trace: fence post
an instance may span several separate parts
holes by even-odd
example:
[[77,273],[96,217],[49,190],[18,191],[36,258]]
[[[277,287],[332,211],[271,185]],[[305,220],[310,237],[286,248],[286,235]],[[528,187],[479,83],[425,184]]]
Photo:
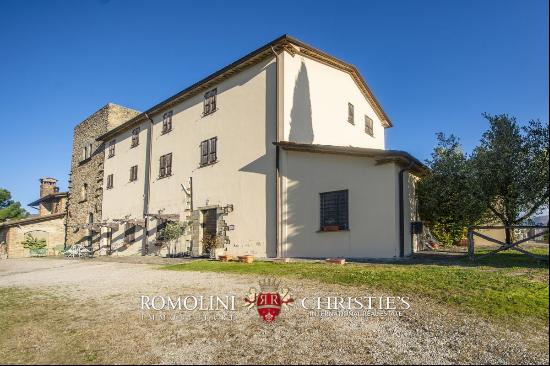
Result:
[[468,255],[470,260],[473,261],[474,259],[474,243],[473,232],[471,227],[468,227],[468,232],[467,236],[468,242]]

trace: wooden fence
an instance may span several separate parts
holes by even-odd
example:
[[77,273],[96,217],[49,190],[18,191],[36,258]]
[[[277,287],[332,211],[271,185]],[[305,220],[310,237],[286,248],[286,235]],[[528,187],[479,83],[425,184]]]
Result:
[[[519,247],[519,245],[544,235],[549,232],[548,226],[474,226],[468,228],[468,255],[470,260],[481,259],[505,250],[515,250],[529,256],[539,260],[544,260],[548,261],[548,257],[533,254],[524,249]],[[507,243],[496,239],[481,233],[475,230],[507,229],[507,228],[512,230],[517,229],[537,229],[542,230],[538,233],[533,230],[533,234],[521,239],[510,243]],[[474,256],[474,237],[476,236],[482,238],[488,241],[499,245],[499,248],[476,258]]]

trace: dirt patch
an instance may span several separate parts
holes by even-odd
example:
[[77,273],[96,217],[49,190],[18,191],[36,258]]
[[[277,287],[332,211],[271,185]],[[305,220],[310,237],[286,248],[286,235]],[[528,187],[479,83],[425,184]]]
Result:
[[[233,320],[210,317],[206,320],[203,313],[187,313],[180,319],[152,319],[139,308],[141,295],[182,296],[188,294],[210,296],[236,295],[239,300],[260,278],[255,276],[189,272],[160,271],[151,265],[70,260],[27,259],[0,261],[0,290],[5,302],[0,320],[0,332],[7,335],[0,338],[0,361],[6,363],[220,363],[226,364],[237,363],[413,363],[548,363],[548,329],[541,331],[512,330],[422,299],[411,298],[412,308],[401,317],[375,317],[367,318],[333,317],[328,318],[310,317],[307,312],[296,307],[285,311],[274,324],[264,324],[254,311],[238,306]],[[320,296],[352,296],[383,295],[372,289],[320,284],[308,281],[285,281],[297,297]]]

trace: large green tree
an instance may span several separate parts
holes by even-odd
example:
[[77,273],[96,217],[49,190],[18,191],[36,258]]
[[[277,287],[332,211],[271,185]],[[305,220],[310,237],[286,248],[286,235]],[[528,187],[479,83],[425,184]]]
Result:
[[[472,166],[475,172],[480,195],[494,219],[500,221],[504,226],[519,225],[543,209],[548,207],[549,191],[549,132],[547,123],[543,124],[538,120],[532,120],[526,126],[520,127],[515,118],[505,114],[497,115],[483,114],[491,126],[483,135],[479,145],[474,150],[472,158]],[[511,231],[508,227],[506,231],[506,242],[510,243],[512,239]]]
[[417,188],[419,203],[419,213],[421,218],[428,223],[434,236],[443,244],[450,245],[455,243],[464,237],[468,226],[476,224],[481,218],[485,210],[484,203],[477,194],[478,188],[469,158],[464,152],[457,138],[452,135],[447,137],[441,133],[437,135],[438,143],[427,163],[429,169],[427,173],[420,181]]
[[537,120],[530,121],[526,126],[520,127],[515,118],[504,114],[495,116],[483,114],[489,123],[489,128],[482,136],[480,143],[474,150],[471,156],[465,154],[458,141],[454,136],[448,138],[438,133],[438,144],[427,164],[430,169],[425,178],[420,181],[418,187],[419,209],[421,218],[427,222],[439,240],[447,244],[455,242],[463,237],[467,227],[482,222],[488,223],[499,222],[506,227],[506,243],[512,242],[512,230],[508,227],[524,223],[537,213],[549,206],[549,134],[548,123],[544,124]]
[[11,194],[8,190],[0,188],[0,222],[3,222],[9,219],[18,219],[23,218],[29,216],[26,210],[22,208],[20,203],[12,200]]

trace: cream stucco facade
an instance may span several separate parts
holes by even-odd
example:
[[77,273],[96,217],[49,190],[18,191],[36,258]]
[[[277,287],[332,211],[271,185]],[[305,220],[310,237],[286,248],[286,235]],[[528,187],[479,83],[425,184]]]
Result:
[[[381,149],[385,149],[385,130],[380,119],[369,102],[362,93],[356,83],[348,73],[302,55],[284,52],[284,98],[283,102],[284,114],[284,141],[341,146],[350,146]],[[365,132],[365,115],[373,120],[373,137]],[[348,102],[354,106],[354,124],[348,123]]]
[[[203,238],[207,230],[214,230],[221,240],[215,254],[252,255],[259,257],[393,257],[410,254],[413,246],[410,224],[414,217],[413,179],[409,179],[409,171],[419,171],[420,163],[405,153],[386,151],[384,133],[391,123],[355,68],[289,37],[284,36],[257,50],[178,94],[155,106],[99,137],[105,148],[102,210],[101,252],[122,255],[152,254],[158,251],[157,225],[168,217],[187,224],[186,234],[170,246],[170,252],[204,254]],[[321,231],[319,193],[346,189],[349,193],[349,229],[330,232]],[[201,143],[215,138],[215,160],[202,164]],[[405,166],[404,205],[400,207],[399,180],[400,172]],[[215,110],[208,113],[205,104],[215,90]],[[169,175],[161,166],[169,154],[171,163]],[[127,225],[135,226],[135,233],[128,241]],[[365,129],[366,116],[372,121],[372,134]],[[171,117],[171,129],[165,132],[167,112]],[[137,165],[137,173],[130,182],[130,168]],[[357,149],[350,155],[334,149]],[[135,145],[136,131],[139,127],[139,144]],[[349,119],[350,103],[353,111],[353,119]],[[108,152],[109,147],[114,145],[114,154]]]

